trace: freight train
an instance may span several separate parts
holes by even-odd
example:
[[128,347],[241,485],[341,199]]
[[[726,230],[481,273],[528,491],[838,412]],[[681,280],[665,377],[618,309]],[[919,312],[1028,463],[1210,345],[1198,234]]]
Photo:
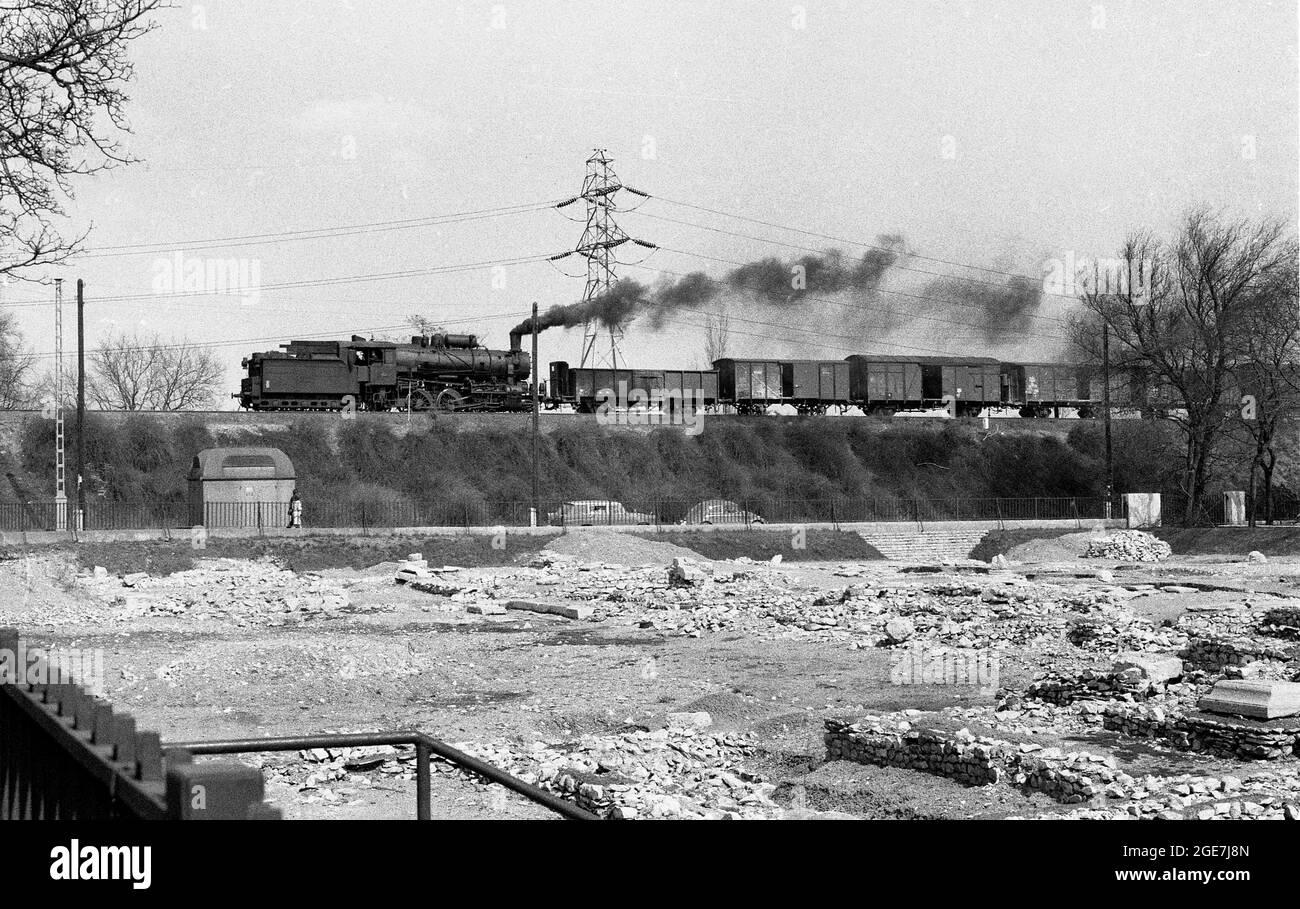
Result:
[[[802,414],[842,413],[854,408],[879,417],[944,408],[954,416],[971,417],[989,410],[1015,409],[1022,417],[1058,417],[1068,410],[1085,419],[1099,413],[1102,396],[1101,377],[1087,367],[1064,364],[1007,362],[985,357],[928,357],[856,354],[839,360],[721,358],[708,370],[576,368],[560,360],[550,364],[549,381],[540,384],[537,395],[550,410],[566,405],[586,414],[594,412],[603,404],[663,400],[669,407],[683,404],[746,414],[764,413],[771,405],[789,405]],[[247,371],[237,396],[242,407],[252,410],[329,410],[498,412],[530,410],[532,360],[512,333],[507,351],[483,347],[474,334],[439,334],[412,337],[410,344],[367,340],[355,335],[348,341],[293,341],[278,351],[252,354],[241,363]],[[1149,412],[1161,408],[1162,396],[1138,375],[1116,372],[1112,378],[1112,406]]]

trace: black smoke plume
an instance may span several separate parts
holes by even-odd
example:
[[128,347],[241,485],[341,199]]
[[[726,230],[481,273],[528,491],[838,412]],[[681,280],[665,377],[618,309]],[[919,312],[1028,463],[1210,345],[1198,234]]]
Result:
[[977,329],[990,342],[1000,342],[1033,334],[1035,316],[1042,302],[1042,282],[1018,275],[1009,276],[1003,281],[992,275],[987,278],[967,280],[952,278],[944,278],[933,281],[925,288],[924,295],[937,303],[957,321]]
[[[808,299],[844,293],[874,298],[889,268],[906,254],[901,236],[881,236],[879,246],[854,259],[835,249],[786,261],[772,256],[742,265],[715,279],[699,271],[649,285],[630,279],[621,279],[606,292],[580,303],[552,306],[538,317],[538,332],[554,327],[575,327],[592,321],[607,327],[623,327],[638,318],[645,318],[652,330],[661,330],[674,314],[699,309],[720,300],[745,300],[759,305],[782,308],[798,306]],[[527,334],[533,329],[531,319],[521,322],[512,333]]]

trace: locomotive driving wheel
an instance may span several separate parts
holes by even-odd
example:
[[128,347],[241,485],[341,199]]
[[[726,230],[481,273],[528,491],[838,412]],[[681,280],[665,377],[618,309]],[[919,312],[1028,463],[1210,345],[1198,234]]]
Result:
[[440,412],[453,412],[458,410],[464,405],[464,396],[457,390],[450,388],[444,388],[434,397],[433,407]]
[[410,396],[410,410],[417,412],[422,412],[434,409],[435,405],[435,399],[427,390],[421,389],[416,389],[411,391]]

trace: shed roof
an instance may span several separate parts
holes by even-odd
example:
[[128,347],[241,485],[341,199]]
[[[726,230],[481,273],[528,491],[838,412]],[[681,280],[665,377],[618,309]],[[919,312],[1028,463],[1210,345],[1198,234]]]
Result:
[[295,479],[296,475],[290,459],[279,449],[268,447],[231,447],[200,450],[195,456],[188,477],[193,480],[248,479]]

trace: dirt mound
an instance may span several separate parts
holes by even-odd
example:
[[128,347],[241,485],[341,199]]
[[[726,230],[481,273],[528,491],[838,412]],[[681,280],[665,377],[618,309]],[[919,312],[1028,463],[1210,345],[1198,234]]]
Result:
[[666,566],[675,558],[699,559],[701,555],[693,550],[669,543],[645,539],[632,534],[615,531],[585,530],[567,532],[553,540],[544,547],[545,551],[571,558],[581,562],[613,564],[631,566],[653,565],[658,564]]

